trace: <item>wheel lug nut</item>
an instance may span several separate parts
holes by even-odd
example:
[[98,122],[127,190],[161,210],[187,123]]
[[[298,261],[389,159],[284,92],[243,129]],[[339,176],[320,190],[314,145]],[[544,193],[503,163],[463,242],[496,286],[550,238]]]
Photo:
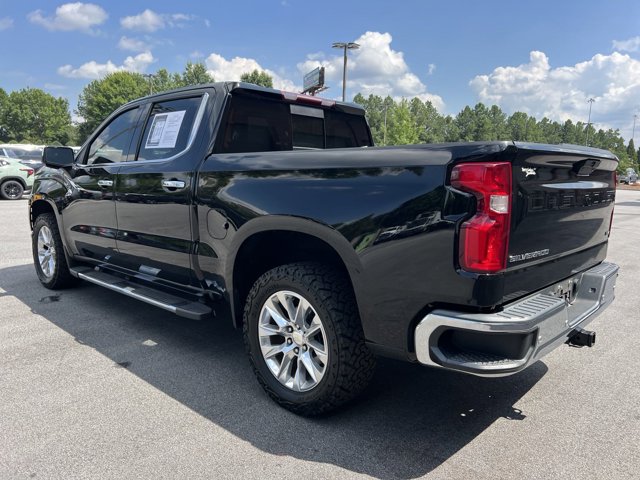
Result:
[[306,351],[308,350],[308,348],[306,344],[304,345],[303,346],[303,350]]
[[293,329],[290,325],[288,328],[287,326],[287,331],[290,333],[294,332],[293,331]]
[[295,348],[294,349],[294,353],[298,354],[299,352],[299,348],[297,347]]
[[293,339],[289,338],[288,337],[287,342],[288,345],[292,344],[292,340]]

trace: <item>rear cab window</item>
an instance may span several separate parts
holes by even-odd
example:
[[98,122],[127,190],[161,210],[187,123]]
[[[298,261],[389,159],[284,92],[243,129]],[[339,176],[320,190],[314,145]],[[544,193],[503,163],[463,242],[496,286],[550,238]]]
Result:
[[349,148],[372,145],[364,115],[352,114],[325,108],[289,103],[265,97],[238,94],[234,94],[227,109],[225,127],[216,145],[216,153],[260,152],[314,149]]

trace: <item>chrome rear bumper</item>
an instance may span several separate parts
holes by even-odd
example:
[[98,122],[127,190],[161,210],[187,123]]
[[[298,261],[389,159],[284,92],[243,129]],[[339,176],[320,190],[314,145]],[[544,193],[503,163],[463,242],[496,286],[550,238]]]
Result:
[[605,262],[599,265],[506,306],[500,311],[494,313],[476,314],[445,310],[434,310],[421,320],[415,329],[415,348],[418,361],[425,365],[461,371],[482,376],[505,376],[522,370],[561,344],[566,342],[576,328],[586,326],[613,301],[615,285],[619,267],[612,263]]

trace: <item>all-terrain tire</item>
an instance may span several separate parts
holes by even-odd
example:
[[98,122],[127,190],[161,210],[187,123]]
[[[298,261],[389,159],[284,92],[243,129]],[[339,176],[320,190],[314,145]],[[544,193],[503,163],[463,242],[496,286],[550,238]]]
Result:
[[[297,414],[308,416],[321,415],[337,408],[357,397],[372,379],[375,365],[374,357],[366,345],[354,295],[348,279],[337,269],[316,263],[303,262],[279,266],[265,273],[255,282],[246,299],[243,322],[244,343],[253,369],[261,385],[271,398],[283,407]],[[315,386],[307,391],[295,391],[279,381],[269,368],[262,353],[258,329],[262,307],[275,293],[289,291],[301,296],[310,303],[323,324],[329,355],[323,376]]]

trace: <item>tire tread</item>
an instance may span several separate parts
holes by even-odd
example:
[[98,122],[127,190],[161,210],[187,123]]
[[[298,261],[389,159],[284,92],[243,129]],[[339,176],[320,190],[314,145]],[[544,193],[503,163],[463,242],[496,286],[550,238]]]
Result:
[[[310,262],[300,262],[277,267],[265,273],[257,280],[249,293],[245,303],[243,327],[245,346],[248,352],[253,370],[262,386],[272,399],[285,408],[297,414],[309,416],[321,415],[342,406],[356,397],[367,387],[374,373],[375,359],[364,341],[364,336],[355,299],[348,279],[337,269],[322,264]],[[306,287],[317,296],[316,300],[328,311],[337,338],[338,348],[336,375],[332,378],[325,378],[330,382],[321,398],[316,400],[304,402],[291,402],[281,397],[270,385],[256,365],[249,339],[249,321],[257,298],[271,283],[286,279],[291,280]]]

